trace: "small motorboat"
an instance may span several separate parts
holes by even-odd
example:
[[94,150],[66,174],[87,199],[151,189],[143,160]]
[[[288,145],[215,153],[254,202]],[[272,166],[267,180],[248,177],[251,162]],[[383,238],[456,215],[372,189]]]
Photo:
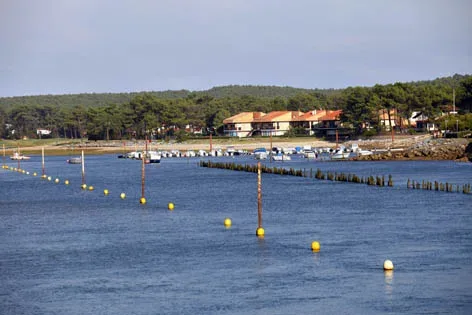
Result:
[[256,148],[253,152],[255,159],[260,160],[267,159],[269,154],[265,148]]
[[18,152],[13,152],[15,153],[11,156],[10,157],[11,160],[28,160],[31,158],[28,156],[22,155]]
[[81,164],[82,162],[82,158],[80,157],[76,157],[74,158],[69,159],[68,158],[67,163],[72,164]]
[[146,159],[145,163],[147,164],[152,163],[160,163],[161,159],[161,155],[159,152],[155,151],[148,151],[146,155]]
[[277,154],[272,156],[272,160],[277,161],[290,161],[291,159],[291,157],[290,156],[286,154],[279,153]]

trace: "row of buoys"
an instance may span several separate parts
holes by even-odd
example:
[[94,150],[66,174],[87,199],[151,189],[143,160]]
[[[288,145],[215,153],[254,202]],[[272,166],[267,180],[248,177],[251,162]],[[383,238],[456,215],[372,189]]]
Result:
[[421,182],[413,180],[407,179],[407,189],[415,189],[430,190],[448,192],[461,192],[465,194],[471,194],[471,184],[465,184],[461,185],[457,184],[452,184],[447,182],[445,183],[441,183],[437,181],[432,182],[423,180]]
[[[311,250],[314,252],[319,252],[321,247],[319,241],[313,241],[311,244]],[[389,260],[384,260],[384,270],[389,271],[393,270],[393,263]],[[256,230],[256,234],[259,238],[263,238],[265,235],[265,230],[260,225]],[[229,229],[232,225],[232,220],[228,217],[224,219],[224,226]],[[27,171],[19,169],[2,166],[3,169],[8,169],[20,172],[24,174],[30,174]],[[82,189],[91,191],[95,190],[93,186],[87,186],[85,183],[81,185]],[[168,210],[174,210],[174,203],[168,203]],[[47,178],[48,182],[52,180],[51,176],[42,175],[41,178]],[[143,196],[140,199],[140,204],[146,204],[146,200]],[[109,190],[104,188],[103,193],[107,197],[109,194]],[[125,199],[126,195],[123,191],[120,195],[120,199]],[[332,175],[328,174],[328,178],[332,180],[338,176],[334,175],[332,178]],[[60,182],[59,178],[55,178],[54,182],[56,183]],[[69,186],[69,180],[65,180],[64,183]],[[304,171],[301,173],[306,177],[306,172]],[[341,174],[339,178],[345,178]],[[354,178],[351,176],[347,176],[347,178]],[[37,176],[36,172],[32,176]],[[310,177],[312,177],[312,172],[310,172]],[[319,174],[319,172],[316,173]]]
[[[320,242],[318,241],[313,241],[311,244],[311,250],[316,253],[320,251],[321,247]],[[393,264],[391,260],[385,260],[383,266],[384,270],[389,271],[393,270],[394,268]],[[264,237],[265,233],[264,229],[262,227],[258,227],[256,231],[256,235],[259,237]],[[227,217],[224,220],[224,226],[228,229],[232,226],[232,222],[231,218]]]
[[[31,173],[23,169],[14,167],[10,167],[6,165],[2,165],[2,169],[8,170],[28,175]],[[53,180],[52,176],[49,176],[45,174],[44,174],[39,178],[44,179],[48,181],[52,181],[56,184],[60,183],[60,179],[56,177],[53,181]],[[93,191],[95,190],[94,186],[83,183],[82,185],[81,183],[81,189],[84,190]],[[173,211],[175,207],[174,203],[170,202],[171,203],[168,203],[167,207],[169,211]],[[141,197],[139,201],[141,205],[142,204],[146,204],[147,200],[143,197]],[[109,190],[104,188],[103,193],[106,196],[110,195],[109,194]],[[123,191],[120,195],[121,200],[122,199],[126,199],[126,195]],[[69,185],[71,183],[70,182],[67,178],[64,182],[65,185]],[[38,174],[34,171],[32,175],[36,177]]]

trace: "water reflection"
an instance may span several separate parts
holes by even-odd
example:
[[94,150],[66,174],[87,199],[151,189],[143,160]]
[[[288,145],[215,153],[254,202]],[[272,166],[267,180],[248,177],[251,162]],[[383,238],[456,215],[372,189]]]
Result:
[[393,270],[386,270],[384,271],[385,285],[385,292],[387,295],[391,295],[393,292]]
[[319,265],[320,263],[320,253],[318,252],[313,252],[313,260],[315,264],[315,265]]

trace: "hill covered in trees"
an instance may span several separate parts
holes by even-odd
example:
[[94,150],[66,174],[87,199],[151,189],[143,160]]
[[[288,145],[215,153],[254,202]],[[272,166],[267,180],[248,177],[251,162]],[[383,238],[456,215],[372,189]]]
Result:
[[296,96],[297,94],[308,93],[334,94],[340,91],[333,89],[306,89],[290,87],[270,86],[238,85],[229,85],[216,87],[203,91],[176,90],[121,93],[88,93],[74,94],[52,95],[20,96],[16,97],[0,97],[0,105],[5,109],[21,105],[40,105],[38,106],[51,105],[65,107],[71,107],[81,105],[88,107],[98,107],[113,104],[124,104],[130,102],[134,97],[146,94],[161,99],[177,99],[186,98],[190,96],[209,96],[215,98],[223,98],[249,96],[259,98],[272,98],[276,97],[287,98]]
[[[431,118],[439,117],[441,113],[450,111],[453,103],[454,89],[456,109],[461,114],[472,113],[472,75],[455,75],[451,77],[438,78],[434,80],[391,84],[368,87],[350,87],[343,89],[304,89],[289,87],[238,85],[222,86],[203,91],[192,91],[184,90],[174,91],[123,93],[93,93],[62,95],[46,95],[0,98],[0,137],[19,138],[24,136],[36,137],[36,128],[46,128],[52,131],[53,137],[92,137],[98,139],[117,139],[135,137],[142,137],[145,131],[161,129],[167,134],[180,130],[189,125],[204,130],[221,128],[223,119],[243,111],[257,111],[268,112],[278,110],[299,110],[304,112],[315,109],[343,109],[342,121],[361,134],[366,123],[380,131],[378,116],[379,110],[385,110],[388,114],[392,108],[402,117],[409,118],[413,111],[421,111]],[[457,122],[460,129],[472,129],[467,120]]]

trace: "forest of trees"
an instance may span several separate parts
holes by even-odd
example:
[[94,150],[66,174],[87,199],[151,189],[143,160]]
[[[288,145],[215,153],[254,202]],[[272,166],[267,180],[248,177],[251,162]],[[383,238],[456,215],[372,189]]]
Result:
[[173,135],[177,129],[181,131],[188,125],[207,130],[221,131],[223,119],[244,111],[257,111],[268,112],[278,110],[294,110],[307,111],[315,109],[343,109],[343,114],[341,118],[345,124],[352,126],[359,135],[363,132],[362,127],[367,123],[381,132],[378,122],[378,111],[394,109],[403,117],[408,118],[413,111],[421,111],[427,116],[443,124],[446,118],[441,118],[441,113],[452,111],[453,97],[453,89],[455,93],[456,119],[459,130],[472,130],[472,75],[455,75],[428,81],[424,81],[378,85],[371,87],[351,87],[335,90],[301,89],[289,87],[263,86],[229,86],[215,87],[206,91],[192,92],[187,90],[154,92],[57,95],[47,95],[0,98],[0,138],[38,137],[35,129],[44,128],[52,131],[51,137],[103,139],[116,139],[141,138],[150,130],[164,130],[161,136]]

